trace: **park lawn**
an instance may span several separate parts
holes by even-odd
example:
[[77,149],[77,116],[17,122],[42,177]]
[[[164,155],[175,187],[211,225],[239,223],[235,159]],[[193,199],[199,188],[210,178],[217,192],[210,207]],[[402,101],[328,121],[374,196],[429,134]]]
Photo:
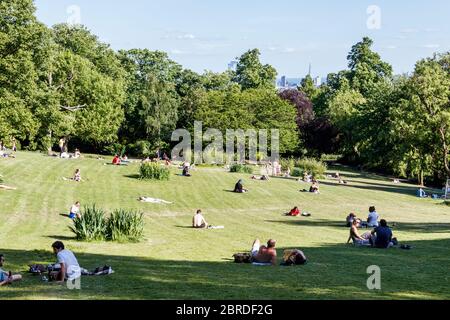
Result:
[[[450,299],[450,208],[441,201],[415,198],[416,186],[404,184],[395,185],[383,177],[339,169],[350,185],[338,185],[332,180],[322,180],[320,196],[298,191],[310,186],[290,179],[274,178],[267,182],[250,180],[250,175],[226,173],[222,168],[198,168],[190,179],[179,176],[175,167],[168,182],[147,182],[136,179],[138,164],[122,167],[109,166],[94,157],[75,160],[51,158],[39,153],[18,152],[16,159],[0,159],[0,171],[6,184],[17,187],[16,191],[0,191],[0,252],[6,256],[5,270],[21,271],[25,280],[12,286],[0,288],[0,299],[297,299]],[[145,240],[140,243],[88,243],[75,241],[69,227],[72,222],[64,215],[75,200],[112,210],[118,208],[137,209],[145,213]],[[100,277],[82,277],[80,290],[68,290],[65,286],[44,282],[38,277],[26,274],[27,265],[33,263],[49,263],[55,260],[50,247],[55,240],[62,240],[77,256],[82,267],[89,269],[108,264],[116,271],[113,275]],[[353,210],[365,218],[369,205],[375,205],[379,214],[390,222],[398,223],[393,232],[400,242],[412,245],[414,250],[356,248],[347,244],[348,228],[343,227],[346,215]],[[277,240],[278,256],[286,248],[301,248],[309,258],[309,264],[299,267],[259,267],[232,263],[231,254],[249,250],[254,238]],[[193,214],[201,207],[209,223],[226,227],[222,230],[193,230],[190,226]],[[378,265],[381,269],[381,290],[367,290],[367,266]],[[136,200],[140,196],[148,196],[175,202],[171,205],[144,204]],[[281,215],[296,205],[313,216],[293,218]],[[236,194],[229,192],[239,178],[243,178],[245,187],[252,191],[247,194]],[[62,176],[70,177],[76,168],[80,169],[85,182],[63,181]]]

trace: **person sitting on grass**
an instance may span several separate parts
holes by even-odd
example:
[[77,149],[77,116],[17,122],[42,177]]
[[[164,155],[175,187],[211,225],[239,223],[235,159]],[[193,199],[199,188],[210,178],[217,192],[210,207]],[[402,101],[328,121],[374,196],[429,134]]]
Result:
[[371,238],[371,234],[370,233],[366,233],[361,236],[359,235],[358,228],[358,220],[354,219],[352,223],[352,225],[350,229],[350,234],[347,243],[349,243],[351,239],[352,240],[354,245],[361,246],[367,246],[371,245],[370,238]]
[[379,216],[376,211],[376,208],[373,206],[372,205],[369,209],[369,214],[367,220],[367,227],[378,227],[379,223],[378,222]]
[[57,262],[60,266],[59,271],[51,271],[49,275],[50,279],[54,280],[58,282],[62,282],[65,280],[74,280],[81,277],[81,269],[75,256],[70,250],[65,249],[64,245],[61,241],[57,241],[52,244],[52,248],[54,253],[57,257]]
[[291,216],[299,216],[301,212],[300,211],[298,207],[295,207],[286,215]]
[[81,173],[80,169],[76,169],[75,173],[74,174],[73,180],[77,182],[81,182],[82,178],[81,180]]
[[78,200],[76,203],[71,206],[70,211],[69,218],[73,220],[74,219],[77,217],[77,218],[81,218],[80,209],[80,203]]
[[241,178],[236,184],[234,190],[235,193],[244,193],[248,192],[248,189],[245,189],[243,186],[243,181]]
[[353,223],[354,220],[357,220],[356,214],[352,213],[350,213],[346,218],[346,225],[347,227],[351,227]]
[[392,247],[394,244],[392,241],[393,233],[392,235],[392,230],[388,227],[387,222],[386,220],[382,219],[380,222],[380,226],[377,227],[371,232],[373,245],[376,248],[382,248],[384,249]]
[[193,223],[193,228],[202,229],[208,228],[208,224],[202,214],[202,211],[198,209],[194,217],[193,218],[192,225]]
[[182,176],[187,177],[191,177],[190,170],[190,165],[183,165],[183,167]]
[[115,154],[114,159],[113,157],[112,164],[115,165],[119,165],[121,164],[121,160],[118,154]]
[[422,198],[426,198],[428,197],[427,193],[422,189],[424,188],[419,188],[419,190],[417,192],[417,197]]
[[256,239],[253,244],[251,252],[252,262],[272,264],[274,266],[276,265],[277,253],[275,249],[276,243],[276,241],[271,239],[267,242],[267,246],[261,246],[260,240]]
[[78,159],[79,158],[81,157],[81,153],[79,149],[77,147],[74,152],[74,158]]
[[310,188],[309,192],[312,193],[318,194],[320,193],[319,188],[319,186],[317,182],[313,182],[312,186]]
[[23,278],[22,277],[21,275],[13,275],[11,271],[8,273],[2,270],[3,264],[4,266],[5,259],[3,254],[0,254],[0,286],[3,286],[12,284],[14,282],[19,281]]

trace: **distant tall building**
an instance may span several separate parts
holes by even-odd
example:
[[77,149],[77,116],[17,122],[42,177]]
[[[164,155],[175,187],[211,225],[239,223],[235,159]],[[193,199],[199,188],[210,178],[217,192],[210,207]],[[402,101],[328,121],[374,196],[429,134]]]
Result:
[[236,61],[231,61],[228,65],[228,70],[236,71],[238,62]]
[[283,87],[284,88],[288,86],[288,84],[286,76],[282,76],[281,78],[280,87]]
[[322,84],[322,78],[320,77],[316,77],[312,80],[314,81],[314,85],[317,87],[320,87]]

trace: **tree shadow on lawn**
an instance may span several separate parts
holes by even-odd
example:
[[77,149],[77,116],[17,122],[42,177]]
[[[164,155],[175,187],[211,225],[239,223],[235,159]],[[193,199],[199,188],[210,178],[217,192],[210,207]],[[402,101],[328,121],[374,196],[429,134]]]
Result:
[[[166,260],[129,256],[117,256],[81,253],[75,253],[82,267],[89,269],[110,264],[116,272],[109,276],[85,277],[81,278],[81,290],[68,290],[65,286],[50,284],[41,281],[40,277],[26,274],[22,282],[15,284],[0,292],[0,299],[16,298],[27,299],[35,298],[82,299],[204,299],[275,299],[403,299],[434,298],[449,299],[448,283],[443,277],[450,262],[447,249],[450,244],[450,239],[411,242],[413,250],[359,248],[343,244],[325,244],[321,247],[298,247],[306,253],[309,262],[305,266],[287,267],[259,267],[246,264],[237,264],[230,262],[228,257],[218,257],[213,261],[184,261]],[[50,251],[31,251],[0,249],[6,260],[5,270],[26,270],[29,263],[49,263],[56,260]],[[366,284],[368,277],[367,268],[372,265],[378,265],[381,269],[382,291],[367,290]],[[235,252],[245,252],[250,248],[235,248],[231,255]],[[281,247],[276,250],[280,258],[283,250],[292,248]]]
[[[410,223],[404,222],[388,221],[389,226],[391,227],[394,233],[397,231],[405,232],[422,233],[450,233],[450,223]],[[293,219],[281,220],[265,220],[265,222],[274,223],[281,223],[298,226],[319,227],[334,227],[339,228],[345,230],[351,229],[345,225],[345,220],[341,221],[325,220],[324,219],[318,220],[310,220],[310,218],[304,217],[290,217]],[[373,230],[373,228],[361,228],[358,230],[362,233]]]
[[141,180],[140,177],[140,175],[138,174],[131,174],[129,175],[124,175],[125,178],[133,179],[137,180]]
[[[409,195],[413,197],[416,197],[417,188],[413,187],[403,186],[389,186],[382,184],[371,183],[359,181],[351,181],[350,184],[339,184],[326,181],[320,181],[320,184],[330,186],[346,188],[353,188],[365,190],[380,191],[394,193]],[[351,182],[355,182],[360,183],[365,185],[353,185]]]

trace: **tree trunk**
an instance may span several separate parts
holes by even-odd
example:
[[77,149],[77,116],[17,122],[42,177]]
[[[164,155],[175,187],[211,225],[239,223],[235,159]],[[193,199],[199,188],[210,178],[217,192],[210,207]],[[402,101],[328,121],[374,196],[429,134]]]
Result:
[[48,153],[48,155],[52,155],[53,154],[52,147],[52,142],[51,144],[52,138],[52,131],[50,130],[49,129],[48,134],[49,140],[50,142],[47,149]]
[[442,144],[443,154],[444,168],[447,174],[447,178],[449,178],[450,176],[450,167],[448,157],[449,151],[449,147],[446,142],[445,137],[445,128],[441,127],[439,130]]

